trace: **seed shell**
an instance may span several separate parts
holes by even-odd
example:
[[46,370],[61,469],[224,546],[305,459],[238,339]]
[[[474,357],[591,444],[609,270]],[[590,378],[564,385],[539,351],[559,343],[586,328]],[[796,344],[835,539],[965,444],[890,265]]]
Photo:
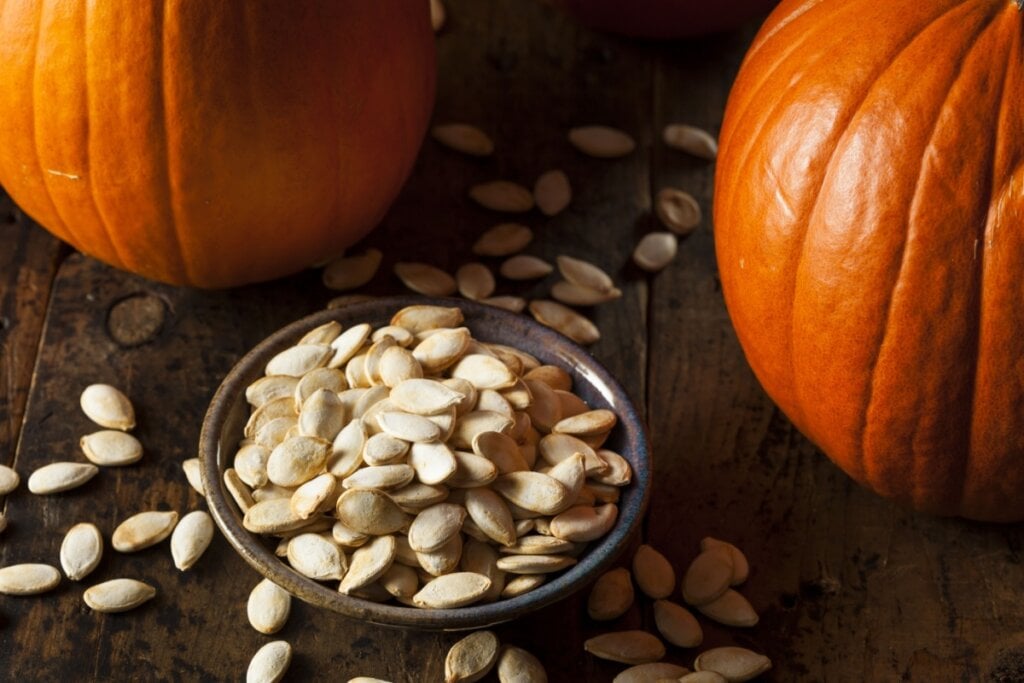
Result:
[[497,665],[499,683],[547,683],[548,679],[546,672],[542,664],[534,655],[523,649],[514,646],[506,645],[501,648]]
[[113,532],[111,542],[112,546],[116,551],[126,553],[135,552],[156,544],[169,537],[178,521],[178,513],[174,511],[146,511],[134,515],[122,522]]
[[747,599],[735,590],[728,589],[713,601],[697,606],[702,614],[718,622],[729,626],[740,627],[751,627],[757,624],[759,617]]
[[493,667],[497,660],[499,651],[499,642],[497,637],[492,631],[477,631],[462,639],[452,646],[447,654],[445,661],[445,683],[473,683],[484,677]]
[[115,387],[105,384],[94,384],[87,387],[80,396],[80,404],[83,411],[90,420],[103,427],[125,431],[135,427],[135,416],[133,407],[127,396]]
[[504,223],[495,226],[488,230],[479,237],[472,247],[472,253],[482,256],[500,257],[513,255],[525,248],[533,240],[533,231],[526,226],[515,223]]
[[531,301],[529,305],[530,312],[536,320],[542,324],[552,328],[580,344],[587,345],[594,343],[600,339],[600,332],[593,322],[576,312],[557,302],[539,299]]
[[262,646],[253,656],[248,667],[246,675],[246,683],[278,683],[284,676],[290,664],[292,656],[292,647],[285,641],[273,641]]
[[655,202],[655,210],[662,223],[674,233],[683,236],[690,234],[701,222],[702,216],[700,205],[692,195],[676,188],[664,188],[658,192]]
[[18,486],[20,482],[20,477],[14,469],[5,465],[0,465],[0,496],[5,496],[15,490]]
[[667,266],[675,259],[678,248],[677,238],[672,233],[659,231],[646,234],[638,243],[633,253],[633,262],[642,269],[649,272],[658,272]]
[[688,568],[684,576],[682,584],[682,594],[687,603],[697,606],[708,604],[722,595],[728,588],[732,579],[733,567],[731,557],[728,549],[722,546],[711,546],[697,556]]
[[569,142],[581,152],[589,156],[608,159],[622,157],[632,153],[636,147],[634,139],[625,132],[615,128],[600,125],[571,128],[568,135]]
[[130,434],[116,430],[103,430],[81,437],[80,446],[85,456],[96,465],[107,466],[120,466],[132,464],[140,460],[143,454],[143,448],[138,439]]
[[483,264],[474,262],[462,265],[456,272],[456,281],[459,293],[464,297],[471,300],[482,300],[492,295],[496,286],[494,277],[489,268]]
[[263,579],[253,589],[250,593],[247,604],[247,615],[250,625],[259,632],[268,635],[276,633],[283,628],[289,617],[291,606],[291,597],[289,593],[268,579]]
[[435,296],[439,297],[448,296],[456,292],[456,282],[453,277],[444,271],[430,264],[413,262],[399,262],[394,265],[394,272],[407,288],[426,296]]
[[76,488],[84,484],[94,477],[99,471],[96,465],[86,463],[64,462],[56,462],[39,468],[30,475],[27,486],[30,492],[39,495],[44,495],[62,492]]
[[520,213],[530,211],[534,205],[534,197],[530,190],[517,183],[504,180],[497,180],[473,185],[469,190],[469,195],[476,203],[485,208],[495,211],[511,213]]
[[490,587],[491,581],[486,576],[472,572],[453,572],[435,578],[425,585],[413,598],[413,602],[418,606],[426,608],[453,608],[468,605],[480,599]]
[[539,210],[546,216],[555,216],[569,206],[572,198],[572,190],[567,175],[561,170],[554,169],[545,172],[540,175],[534,185],[534,199]]
[[60,583],[61,577],[60,571],[49,564],[27,563],[7,566],[0,569],[0,594],[17,595],[31,595],[43,593],[53,589]]
[[700,671],[713,671],[718,673],[731,683],[740,683],[751,680],[771,669],[771,660],[767,657],[744,648],[736,647],[718,647],[703,652],[695,659],[695,670]]
[[668,597],[673,592],[676,582],[675,571],[665,556],[649,545],[643,544],[637,550],[633,559],[633,571],[638,587],[649,597],[656,600]]
[[632,605],[634,601],[634,591],[629,570],[624,568],[616,568],[602,575],[595,583],[589,595],[587,604],[588,616],[592,619],[602,621],[613,620],[623,615]]
[[201,510],[196,510],[185,515],[175,527],[172,533],[170,543],[172,555],[176,567],[182,571],[190,569],[198,560],[209,546],[212,541],[214,533],[214,523],[208,512]]
[[630,630],[606,633],[589,639],[584,643],[584,650],[600,658],[627,664],[635,665],[658,661],[665,656],[665,648],[662,642],[655,636],[645,631],[637,630]]
[[358,549],[353,553],[349,569],[342,579],[338,589],[341,593],[350,594],[354,591],[363,588],[376,581],[390,568],[397,555],[397,546],[395,537],[390,534],[377,537]]
[[156,588],[144,582],[128,578],[118,578],[94,585],[86,590],[83,594],[83,600],[94,611],[105,613],[117,613],[131,610],[152,599],[156,594]]
[[621,672],[613,679],[613,683],[656,683],[663,680],[677,681],[680,677],[690,672],[686,667],[664,662],[652,662],[634,666]]
[[[449,148],[471,156],[483,157],[491,155],[494,149],[494,143],[487,134],[475,126],[461,123],[436,124],[431,130],[431,135],[436,141]],[[435,4],[435,0],[431,0],[432,9]]]
[[90,574],[98,565],[102,557],[104,543],[102,535],[96,525],[89,523],[79,523],[69,529],[62,542],[60,550],[60,562],[63,569],[68,578],[73,581],[78,581]]
[[668,124],[663,131],[663,140],[667,146],[705,159],[712,160],[716,158],[718,149],[717,140],[706,131],[697,127],[683,124]]

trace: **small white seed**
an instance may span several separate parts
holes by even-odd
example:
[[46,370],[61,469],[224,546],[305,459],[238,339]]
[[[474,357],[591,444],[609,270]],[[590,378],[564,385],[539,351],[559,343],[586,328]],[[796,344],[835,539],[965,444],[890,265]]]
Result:
[[170,546],[175,566],[182,571],[190,569],[198,560],[209,546],[212,541],[214,533],[214,523],[208,512],[201,510],[197,510],[186,514],[176,526],[171,536]]
[[85,456],[96,465],[107,466],[122,466],[132,464],[140,460],[143,454],[143,447],[137,438],[124,432],[116,430],[104,430],[84,436],[80,439],[80,446]]
[[103,427],[125,431],[135,427],[135,416],[132,404],[124,393],[112,386],[105,384],[94,384],[87,387],[80,396],[80,404],[83,411],[90,420]]
[[156,596],[156,589],[152,586],[141,581],[127,578],[120,578],[107,581],[88,588],[83,594],[83,601],[94,611],[106,613],[115,613],[127,611],[136,608]]
[[477,239],[472,248],[473,253],[482,256],[489,256],[496,257],[509,256],[520,251],[528,245],[533,239],[533,231],[526,226],[514,223],[504,223],[495,226],[485,232]]
[[453,277],[439,268],[425,263],[407,262],[399,262],[394,265],[394,272],[406,287],[418,293],[428,296],[435,296],[439,297],[448,296],[456,292],[456,283]]
[[642,269],[649,272],[658,272],[667,266],[675,259],[678,248],[677,238],[671,232],[658,232],[647,233],[638,243],[633,253],[633,262]]
[[567,176],[563,171],[555,169],[544,172],[538,178],[534,186],[534,199],[539,210],[546,216],[554,216],[561,212],[570,204],[572,197],[572,190]]
[[262,646],[253,656],[248,667],[246,675],[246,683],[277,683],[282,679],[290,664],[292,656],[292,647],[285,641],[273,641]]
[[526,212],[532,209],[534,205],[534,198],[530,190],[517,183],[504,180],[497,180],[473,185],[469,190],[469,195],[476,203],[485,208],[495,211],[511,213],[519,213]]
[[174,511],[146,511],[131,516],[121,523],[113,532],[111,542],[114,549],[119,552],[126,553],[134,552],[147,548],[160,542],[169,537],[178,521],[178,513]]
[[685,236],[691,233],[701,223],[702,215],[700,206],[696,199],[688,193],[674,188],[664,188],[658,192],[655,202],[655,210],[662,223],[674,233]]
[[648,597],[656,600],[668,597],[673,592],[676,581],[674,569],[665,556],[649,545],[644,544],[638,548],[633,559],[633,572],[639,587]]
[[[493,153],[494,144],[490,137],[480,129],[471,125],[462,123],[436,124],[431,130],[431,135],[436,141],[449,148],[471,156],[484,157]],[[439,4],[439,0],[431,0],[432,9]]]
[[499,651],[499,640],[492,631],[477,631],[462,639],[453,645],[448,652],[445,661],[445,683],[473,683],[484,677],[493,667],[497,660]]
[[718,647],[703,652],[695,659],[695,670],[700,671],[713,671],[721,675],[730,683],[741,683],[757,677],[771,668],[771,660],[767,657],[744,648],[736,647]]
[[676,603],[665,600],[657,600],[654,604],[654,612],[657,629],[668,642],[679,647],[689,648],[699,646],[703,639],[703,631],[698,621],[690,611]]
[[637,630],[630,630],[606,633],[589,639],[584,643],[584,650],[600,658],[632,665],[654,662],[663,658],[665,654],[665,648],[662,642],[655,636],[645,631]]
[[56,462],[39,468],[30,475],[27,486],[30,492],[39,495],[45,495],[67,491],[78,487],[89,481],[99,472],[96,465],[86,463],[64,462]]
[[467,605],[477,601],[484,595],[489,588],[491,583],[490,579],[483,575],[470,572],[454,572],[435,578],[425,585],[413,598],[413,602],[418,606],[428,608],[453,608]]
[[545,669],[539,660],[533,655],[527,651],[514,646],[507,645],[502,647],[497,664],[499,683],[547,683],[548,679]]
[[602,575],[595,583],[588,598],[587,608],[590,619],[603,621],[615,619],[624,614],[632,606],[634,599],[634,592],[629,570],[624,568],[616,568]]
[[19,595],[31,595],[43,593],[53,589],[60,583],[61,575],[58,569],[48,564],[26,563],[0,568],[0,594]]
[[693,155],[702,158],[712,160],[716,158],[718,147],[717,140],[706,131],[693,126],[682,124],[668,124],[663,131],[663,140],[667,146]]
[[289,593],[268,579],[263,579],[251,590],[247,604],[247,614],[250,625],[259,632],[268,635],[278,632],[285,624],[290,614],[291,604],[291,597]]
[[569,142],[582,153],[598,158],[616,158],[625,156],[633,152],[636,147],[636,143],[632,137],[621,130],[606,126],[598,125],[593,125],[574,128],[570,129],[568,136]]

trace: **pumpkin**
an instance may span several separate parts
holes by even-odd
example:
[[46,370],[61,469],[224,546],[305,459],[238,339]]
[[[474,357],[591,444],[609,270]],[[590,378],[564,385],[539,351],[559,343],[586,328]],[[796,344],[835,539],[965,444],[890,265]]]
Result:
[[426,128],[434,96],[434,40],[426,1],[376,0],[371,2],[218,0],[210,2],[116,0],[86,1],[3,0],[0,9],[0,182],[23,210],[56,235],[104,262],[168,283],[220,288],[285,275],[339,253],[374,227],[397,194],[411,168]]
[[719,0],[712,2],[705,0],[554,0],[555,4],[562,5],[586,25],[596,29],[633,37],[663,39],[698,36],[737,28],[753,17],[765,14],[776,4],[777,0]]
[[726,303],[744,352],[759,381],[794,424],[855,479],[883,495],[928,512],[997,521],[1024,520],[1024,82],[1024,17],[1010,0],[785,0],[765,23],[746,55],[728,102],[721,133],[714,203],[716,254]]

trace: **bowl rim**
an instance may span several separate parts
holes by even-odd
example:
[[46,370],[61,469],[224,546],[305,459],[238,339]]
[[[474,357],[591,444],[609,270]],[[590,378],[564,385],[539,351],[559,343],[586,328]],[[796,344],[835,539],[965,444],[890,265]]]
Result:
[[[573,341],[528,317],[469,300],[450,298],[398,296],[383,297],[317,312],[286,325],[262,340],[237,361],[218,386],[204,418],[199,441],[199,458],[206,501],[214,520],[230,544],[257,572],[306,602],[357,619],[384,626],[425,630],[463,630],[488,626],[512,620],[563,599],[583,588],[609,567],[625,549],[642,520],[650,498],[651,464],[645,426],[624,388],[596,358]],[[346,595],[297,573],[267,548],[263,538],[243,528],[235,503],[223,484],[220,448],[221,433],[236,400],[274,354],[295,343],[303,333],[333,320],[350,324],[380,319],[410,305],[428,305],[460,308],[470,327],[476,319],[497,318],[498,332],[481,336],[497,336],[520,325],[546,352],[541,360],[563,366],[572,359],[574,379],[589,382],[616,411],[623,442],[630,450],[622,454],[632,465],[631,504],[619,506],[619,516],[612,530],[589,547],[574,566],[539,587],[520,596],[488,603],[448,609],[426,609],[377,603]]]

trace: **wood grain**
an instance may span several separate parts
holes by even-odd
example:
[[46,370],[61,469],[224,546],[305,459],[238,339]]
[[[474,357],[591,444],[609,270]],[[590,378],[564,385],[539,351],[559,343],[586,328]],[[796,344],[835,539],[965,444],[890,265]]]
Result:
[[[404,291],[390,269],[398,260],[422,260],[451,270],[473,258],[469,246],[484,229],[508,219],[474,206],[465,193],[470,184],[501,178],[531,184],[547,168],[563,168],[576,191],[571,207],[552,219],[533,212],[522,219],[537,235],[527,251],[552,261],[561,252],[593,261],[610,271],[625,293],[620,300],[589,310],[604,335],[591,350],[623,383],[649,421],[656,487],[643,538],[669,556],[680,576],[706,534],[736,542],[752,560],[751,578],[741,589],[762,616],[754,629],[719,628],[704,618],[705,645],[738,644],[768,653],[775,665],[764,681],[1024,680],[1024,610],[1019,605],[1024,539],[1019,528],[925,517],[904,511],[856,487],[792,427],[761,390],[743,358],[725,309],[717,279],[711,216],[714,165],[665,148],[658,140],[665,123],[686,122],[717,132],[730,83],[756,28],[683,44],[648,44],[592,33],[540,2],[449,0],[447,26],[438,38],[440,77],[435,122],[462,121],[482,126],[498,143],[493,159],[469,159],[427,140],[408,185],[382,225],[363,245],[382,248],[385,264],[365,291],[380,295]],[[125,517],[144,509],[194,510],[204,503],[186,484],[179,463],[195,454],[202,415],[221,377],[247,349],[281,326],[322,307],[333,296],[314,269],[277,282],[220,292],[173,289],[120,273],[78,254],[64,259],[59,245],[23,218],[4,222],[12,207],[0,198],[0,398],[0,461],[8,460],[22,432],[14,464],[23,476],[53,460],[81,460],[77,439],[94,428],[77,408],[80,389],[98,380],[118,385],[135,401],[145,456],[137,466],[104,470],[82,489],[57,496],[33,497],[23,486],[5,501],[10,527],[0,538],[0,566],[29,560],[55,563],[62,535],[74,523],[94,520],[107,537]],[[244,600],[258,578],[218,534],[207,555],[187,574],[175,571],[166,543],[130,556],[109,552],[85,585],[124,575],[156,584],[158,597],[134,613],[95,615],[80,600],[84,586],[66,582],[49,597],[0,599],[0,663],[21,680],[238,680],[256,649],[270,639],[247,626]],[[297,602],[281,634],[296,650],[288,680],[342,681],[359,674],[410,682],[441,680],[444,654],[459,635],[398,631],[357,623]],[[610,681],[623,666],[595,659],[581,649],[584,639],[610,629],[655,628],[649,602],[641,601],[614,623],[594,624],[586,618],[584,593],[497,630],[500,639],[537,653],[554,681]],[[695,194],[706,214],[701,227],[681,242],[678,260],[660,274],[646,275],[628,263],[635,240],[659,225],[650,212],[651,195],[669,184]],[[618,126],[640,142],[635,154],[616,161],[591,160],[572,149],[564,138],[568,127],[593,123]],[[542,297],[557,275],[532,285],[499,280],[499,293]],[[697,651],[670,648],[667,659],[690,666]]]

